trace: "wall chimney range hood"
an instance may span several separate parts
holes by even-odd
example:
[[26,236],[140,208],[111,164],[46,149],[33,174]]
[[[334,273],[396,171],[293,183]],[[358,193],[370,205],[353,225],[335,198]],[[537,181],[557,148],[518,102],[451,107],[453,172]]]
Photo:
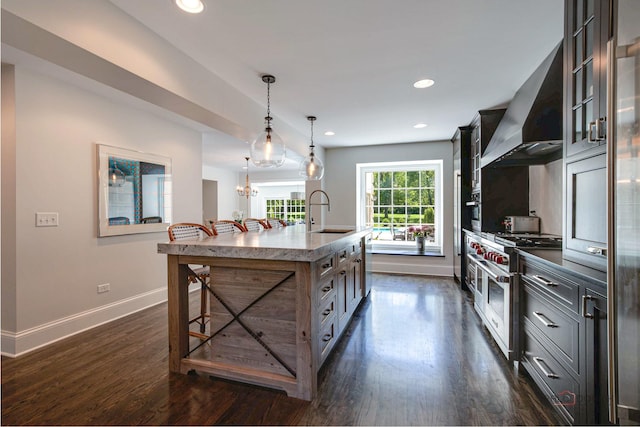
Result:
[[543,164],[562,158],[563,148],[563,53],[561,41],[544,60],[516,93],[494,133],[481,159],[481,166],[496,167]]

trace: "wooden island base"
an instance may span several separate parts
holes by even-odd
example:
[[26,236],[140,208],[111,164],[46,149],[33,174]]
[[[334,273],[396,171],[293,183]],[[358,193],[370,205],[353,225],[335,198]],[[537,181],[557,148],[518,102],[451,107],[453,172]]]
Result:
[[[360,281],[368,275],[360,273],[364,266],[362,251],[363,236],[359,234],[341,243],[342,250],[332,252],[314,261],[254,259],[168,254],[169,365],[171,371],[185,374],[193,370],[224,378],[282,390],[289,396],[309,401],[315,397],[317,390],[317,373],[363,296],[366,288]],[[202,338],[190,335],[189,330],[201,332],[196,323],[189,324],[189,265],[207,265],[211,268],[208,290],[208,320]]]

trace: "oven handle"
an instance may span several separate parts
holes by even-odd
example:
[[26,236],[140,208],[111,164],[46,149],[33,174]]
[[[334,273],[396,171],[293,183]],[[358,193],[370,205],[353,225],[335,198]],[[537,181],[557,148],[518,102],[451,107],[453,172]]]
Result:
[[492,279],[497,282],[505,283],[509,283],[511,278],[510,276],[499,275],[492,271],[482,263],[478,262],[479,261],[474,260],[479,268],[480,268]]

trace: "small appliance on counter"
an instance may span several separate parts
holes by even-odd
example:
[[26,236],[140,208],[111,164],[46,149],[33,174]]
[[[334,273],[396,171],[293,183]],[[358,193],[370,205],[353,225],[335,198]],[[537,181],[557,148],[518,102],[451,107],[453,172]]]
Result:
[[505,233],[540,233],[540,218],[536,216],[506,216],[503,222],[505,229]]

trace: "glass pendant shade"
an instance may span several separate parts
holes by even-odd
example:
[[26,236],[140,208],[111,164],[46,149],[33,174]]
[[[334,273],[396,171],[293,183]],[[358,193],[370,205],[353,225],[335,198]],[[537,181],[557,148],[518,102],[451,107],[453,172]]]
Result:
[[265,118],[266,125],[265,130],[251,145],[250,150],[251,159],[255,166],[264,168],[279,167],[284,164],[286,153],[285,145],[281,137],[274,132],[271,126],[272,117],[270,111],[270,85],[275,82],[275,77],[268,74],[262,75],[262,81],[267,84],[267,115]]
[[299,171],[300,175],[305,177],[309,180],[319,180],[323,178],[324,172],[324,167],[321,161],[315,157],[314,153],[310,153],[310,155],[305,158],[300,165]]
[[113,166],[115,167],[109,168],[109,186],[113,186],[120,187],[124,185],[125,181],[125,174],[115,165]]
[[323,178],[324,172],[324,167],[321,161],[315,157],[314,151],[313,134],[313,124],[316,119],[316,116],[307,116],[307,118],[310,122],[311,126],[311,139],[309,155],[301,162],[299,169],[299,174],[304,177],[308,180],[319,180]]
[[264,168],[279,167],[284,164],[286,153],[286,148],[283,141],[279,135],[278,135],[269,128],[267,128],[251,145],[250,149],[251,159],[255,166]]

